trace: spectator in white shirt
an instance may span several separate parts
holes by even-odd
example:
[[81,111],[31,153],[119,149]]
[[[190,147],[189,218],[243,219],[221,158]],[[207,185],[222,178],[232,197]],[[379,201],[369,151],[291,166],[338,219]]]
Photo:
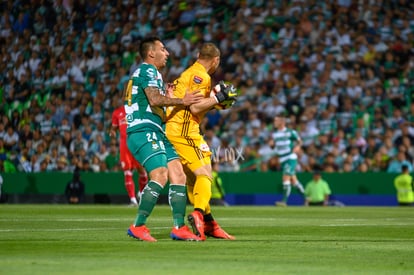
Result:
[[86,63],[88,71],[99,70],[101,70],[104,64],[104,58],[101,56],[99,51],[95,50],[94,49],[92,58],[89,59]]
[[54,76],[52,80],[52,84],[53,90],[52,90],[54,94],[63,96],[64,93],[69,79],[65,72],[65,71],[62,65],[59,65],[58,67],[58,71],[57,75]]
[[180,57],[182,52],[182,44],[183,42],[188,52],[190,51],[190,42],[186,39],[184,38],[182,33],[181,32],[177,32],[175,38],[171,40],[166,43],[166,48],[167,46],[168,51],[176,57]]
[[288,21],[287,20],[284,24],[284,25],[280,30],[278,34],[279,39],[282,41],[283,45],[283,47],[288,47],[289,45],[293,39],[295,34],[295,30],[292,26],[292,24]]
[[330,77],[335,83],[339,81],[339,80],[346,81],[347,81],[348,77],[348,72],[343,66],[340,62],[336,62],[335,65],[335,66],[330,75]]
[[86,152],[88,148],[88,143],[82,136],[82,132],[78,130],[75,134],[75,137],[70,144],[70,153],[72,154],[76,153],[81,150],[83,150]]
[[347,95],[353,100],[357,100],[361,98],[362,96],[363,91],[361,86],[360,86],[355,78],[351,78],[348,80],[348,84],[346,90]]
[[83,83],[85,82],[85,78],[83,73],[79,66],[78,66],[70,59],[68,59],[67,62],[67,67],[66,65],[67,70],[66,74],[74,81],[78,83]]
[[19,136],[15,130],[14,130],[12,125],[8,125],[10,126],[7,126],[7,132],[3,135],[4,145],[5,149],[9,151],[16,148],[18,146]]
[[27,63],[28,63],[28,66],[31,72],[33,73],[37,70],[39,66],[42,61],[39,57],[39,53],[37,51],[33,50],[30,58]]

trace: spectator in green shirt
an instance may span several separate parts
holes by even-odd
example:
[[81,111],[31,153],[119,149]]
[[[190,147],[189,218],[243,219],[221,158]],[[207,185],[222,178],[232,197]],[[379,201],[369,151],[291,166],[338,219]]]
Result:
[[105,161],[106,165],[109,171],[114,171],[118,170],[117,167],[120,162],[120,160],[117,147],[116,144],[111,144],[109,152],[110,153],[106,156]]
[[16,173],[17,171],[16,164],[15,164],[17,156],[17,154],[15,151],[11,151],[13,152],[7,154],[7,158],[3,163],[3,171],[6,173]]
[[313,179],[312,180],[308,182],[305,188],[305,205],[308,206],[327,206],[331,192],[330,188],[328,184],[325,180],[323,180],[319,171],[315,171],[313,175]]
[[397,176],[394,180],[394,185],[396,189],[397,193],[397,199],[400,206],[409,206],[413,205],[414,199],[413,185],[413,181],[412,177],[409,173],[409,169],[408,165],[402,165],[401,172],[401,174]]

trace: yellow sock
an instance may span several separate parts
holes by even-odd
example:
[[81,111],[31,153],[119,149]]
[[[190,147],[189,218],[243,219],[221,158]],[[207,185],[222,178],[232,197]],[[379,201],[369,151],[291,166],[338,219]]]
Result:
[[209,207],[209,203],[211,196],[211,186],[212,182],[210,178],[208,176],[204,175],[200,175],[196,177],[196,180],[193,191],[194,208],[198,208],[204,210],[202,211],[210,210]]
[[204,212],[205,215],[212,213],[211,212],[210,204],[207,204],[207,205]]
[[193,193],[194,187],[194,183],[188,184],[187,182],[187,196],[190,203],[190,204],[194,205],[194,197]]

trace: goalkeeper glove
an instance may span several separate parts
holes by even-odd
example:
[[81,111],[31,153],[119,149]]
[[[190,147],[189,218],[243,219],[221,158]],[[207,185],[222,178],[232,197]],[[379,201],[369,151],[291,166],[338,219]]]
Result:
[[220,92],[218,92],[215,96],[216,99],[218,103],[229,100],[236,100],[238,94],[235,87],[231,84],[227,85],[225,85],[223,81],[221,81],[219,82],[220,88]]

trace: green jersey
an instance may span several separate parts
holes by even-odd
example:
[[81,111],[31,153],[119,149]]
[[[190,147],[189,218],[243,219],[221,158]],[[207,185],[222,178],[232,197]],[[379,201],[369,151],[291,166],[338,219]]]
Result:
[[280,162],[284,162],[290,159],[297,159],[297,154],[293,153],[293,149],[296,143],[296,142],[300,140],[300,138],[298,134],[295,130],[289,128],[285,128],[282,130],[276,130],[272,135],[272,139],[274,140],[275,146],[275,150]]
[[126,99],[124,104],[127,124],[127,133],[130,133],[142,130],[144,128],[150,128],[163,131],[163,125],[165,121],[165,117],[166,107],[150,106],[149,102],[144,90],[148,87],[154,87],[158,89],[162,95],[165,95],[166,93],[162,76],[155,66],[147,63],[143,63],[135,71],[128,82],[126,93]]

